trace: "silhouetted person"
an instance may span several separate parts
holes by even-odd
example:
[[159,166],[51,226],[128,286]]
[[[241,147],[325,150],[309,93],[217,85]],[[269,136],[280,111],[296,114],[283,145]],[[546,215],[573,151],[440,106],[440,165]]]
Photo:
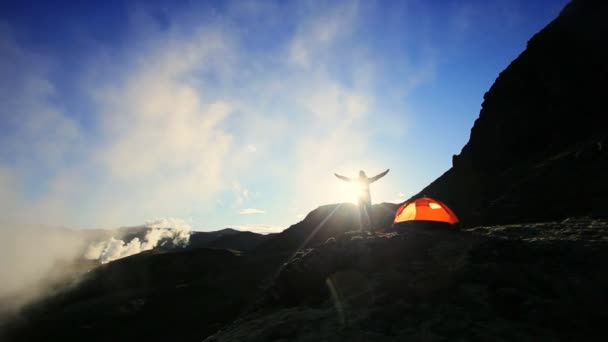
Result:
[[336,177],[347,182],[356,182],[358,189],[358,203],[361,229],[367,228],[371,232],[373,231],[372,212],[372,208],[369,184],[370,184],[378,180],[387,174],[390,169],[387,170],[373,177],[368,178],[362,169],[359,173],[359,177],[354,179],[335,174]]

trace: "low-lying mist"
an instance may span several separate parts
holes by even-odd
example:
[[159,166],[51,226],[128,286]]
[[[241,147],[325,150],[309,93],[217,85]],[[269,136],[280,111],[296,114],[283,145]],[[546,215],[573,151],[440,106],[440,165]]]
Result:
[[0,279],[0,318],[18,309],[23,305],[45,293],[68,276],[71,272],[71,265],[80,258],[86,247],[86,239],[83,233],[61,228],[22,226],[17,227],[0,227]]
[[174,219],[160,219],[140,226],[110,230],[74,230],[63,228],[32,226],[0,226],[0,305],[0,327],[7,318],[16,313],[27,304],[77,283],[82,275],[99,265],[161,246],[186,247],[189,241],[191,230],[190,226],[183,221]]

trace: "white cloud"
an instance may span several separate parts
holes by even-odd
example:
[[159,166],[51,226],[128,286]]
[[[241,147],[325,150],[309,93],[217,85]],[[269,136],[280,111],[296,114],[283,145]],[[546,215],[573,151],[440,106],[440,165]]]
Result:
[[[229,36],[225,33],[213,30],[208,31],[195,29],[192,36],[183,36],[172,30],[167,33],[156,31],[157,39],[140,50],[132,51],[133,62],[118,83],[114,78],[93,91],[101,112],[99,119],[106,140],[95,150],[95,158],[109,173],[115,186],[124,186],[130,192],[124,201],[114,202],[108,216],[115,223],[128,219],[133,211],[144,211],[149,215],[166,213],[184,216],[189,213],[178,207],[189,201],[190,205],[205,202],[222,189],[225,182],[224,173],[234,148],[232,133],[220,126],[230,118],[232,110],[230,101],[219,98],[204,98],[206,88],[195,82],[195,75],[203,77],[223,69],[223,60],[229,60],[232,53]],[[101,205],[106,206],[106,201],[115,201],[115,193],[109,193],[101,199]]]
[[239,182],[233,181],[232,184],[232,190],[235,197],[235,201],[234,206],[240,206],[244,204],[249,198],[249,190],[241,185]]
[[229,225],[228,227],[238,230],[243,231],[249,231],[261,234],[278,233],[286,229],[288,225],[261,224],[242,224],[240,225]]
[[[47,100],[56,88],[44,70],[33,69],[19,77],[34,85],[19,90],[19,96],[13,96],[15,106],[29,103],[31,123],[16,126],[27,133],[23,139],[6,139],[4,153],[13,155],[14,146],[19,146],[20,156],[35,156],[35,161],[24,160],[20,166],[0,165],[0,182],[11,182],[10,195],[0,195],[0,203],[14,209],[15,217],[23,219],[33,207],[38,214],[37,219],[70,225],[103,226],[131,225],[151,216],[206,217],[199,212],[211,206],[227,215],[247,204],[253,192],[270,183],[275,188],[264,196],[277,192],[288,198],[278,199],[272,213],[282,212],[292,216],[323,204],[348,200],[348,191],[332,176],[333,172],[355,172],[360,168],[382,171],[382,161],[370,158],[369,142],[378,126],[392,129],[393,124],[370,118],[370,111],[378,112],[375,79],[379,61],[366,48],[351,44],[363,17],[358,1],[314,7],[309,4],[297,4],[283,8],[279,6],[230,5],[236,16],[268,16],[279,24],[293,21],[294,29],[263,51],[250,51],[248,33],[216,20],[198,20],[196,12],[171,15],[166,25],[159,25],[143,10],[136,15],[131,32],[125,35],[128,49],[110,59],[91,58],[85,65],[90,72],[82,82],[83,93],[89,94],[91,127],[80,127],[63,109]],[[31,178],[22,177],[23,170],[52,169],[36,180],[40,185],[27,201],[15,199],[24,191],[19,184],[30,185]],[[5,54],[18,56],[8,60],[28,60],[12,42]],[[17,68],[25,70],[36,63],[30,61]]]
[[[24,220],[26,207],[37,211],[39,220],[70,224],[85,221],[76,219],[73,211],[78,207],[79,215],[94,226],[118,226],[142,220],[146,216],[164,214],[190,216],[193,207],[199,206],[227,187],[230,166],[238,157],[231,130],[222,127],[234,112],[229,99],[208,95],[209,86],[199,81],[208,76],[226,77],[234,52],[230,34],[217,28],[200,26],[185,34],[179,27],[173,27],[166,32],[150,26],[137,33],[142,42],[135,42],[123,61],[108,61],[86,66],[93,71],[83,83],[84,93],[91,94],[94,105],[89,108],[95,131],[83,134],[75,122],[47,100],[55,89],[44,70],[32,66],[38,65],[12,41],[0,43],[2,65],[16,64],[23,71],[11,76],[21,80],[24,86],[13,91],[12,101],[4,107],[10,120],[14,119],[15,133],[0,148],[1,155],[19,156],[16,165],[4,166],[3,179],[10,174],[20,175],[15,183],[46,182],[29,203],[16,204],[16,200],[7,199],[21,213],[14,215]],[[29,177],[29,170],[41,170],[39,174]],[[15,112],[14,108],[23,109],[23,113]],[[24,191],[16,188],[12,193]],[[239,195],[246,199],[245,191]]]
[[258,209],[251,208],[247,208],[245,209],[241,209],[239,212],[239,214],[262,214],[266,213],[266,211]]
[[358,2],[350,1],[352,2],[344,2],[332,8],[326,8],[321,15],[308,17],[304,19],[295,36],[288,46],[288,59],[291,64],[304,68],[308,68],[315,65],[321,60],[331,54],[336,40],[348,34],[352,28],[357,15],[358,7]]
[[136,237],[127,242],[116,238],[112,236],[109,240],[91,243],[84,254],[84,257],[91,260],[97,260],[103,264],[132,255],[155,248],[163,240],[167,239],[171,241],[174,246],[186,246],[189,241],[191,230],[190,224],[182,220],[173,218],[165,218],[147,222],[142,227],[149,228],[142,240]]

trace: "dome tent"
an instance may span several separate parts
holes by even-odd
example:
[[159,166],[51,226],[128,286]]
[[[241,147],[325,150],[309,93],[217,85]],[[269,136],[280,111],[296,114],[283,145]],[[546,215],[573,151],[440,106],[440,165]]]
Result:
[[396,212],[394,221],[394,225],[411,221],[431,221],[451,224],[455,224],[459,222],[458,218],[450,208],[441,201],[426,197],[422,197],[411,201],[406,202],[399,207]]

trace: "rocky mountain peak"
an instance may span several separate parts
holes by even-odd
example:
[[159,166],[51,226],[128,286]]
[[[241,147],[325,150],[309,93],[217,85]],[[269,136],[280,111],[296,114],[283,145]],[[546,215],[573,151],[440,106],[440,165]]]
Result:
[[601,1],[581,0],[570,3],[555,20],[530,39],[526,50],[501,73],[485,96],[480,114],[471,131],[470,140],[453,160],[453,167],[421,192],[430,196],[440,198],[454,209],[465,224],[494,223],[558,219],[574,215],[608,215],[608,179],[604,176],[608,168],[607,133],[604,122],[608,104],[605,100],[605,85],[608,81],[608,46],[605,41],[608,34],[608,4]]

